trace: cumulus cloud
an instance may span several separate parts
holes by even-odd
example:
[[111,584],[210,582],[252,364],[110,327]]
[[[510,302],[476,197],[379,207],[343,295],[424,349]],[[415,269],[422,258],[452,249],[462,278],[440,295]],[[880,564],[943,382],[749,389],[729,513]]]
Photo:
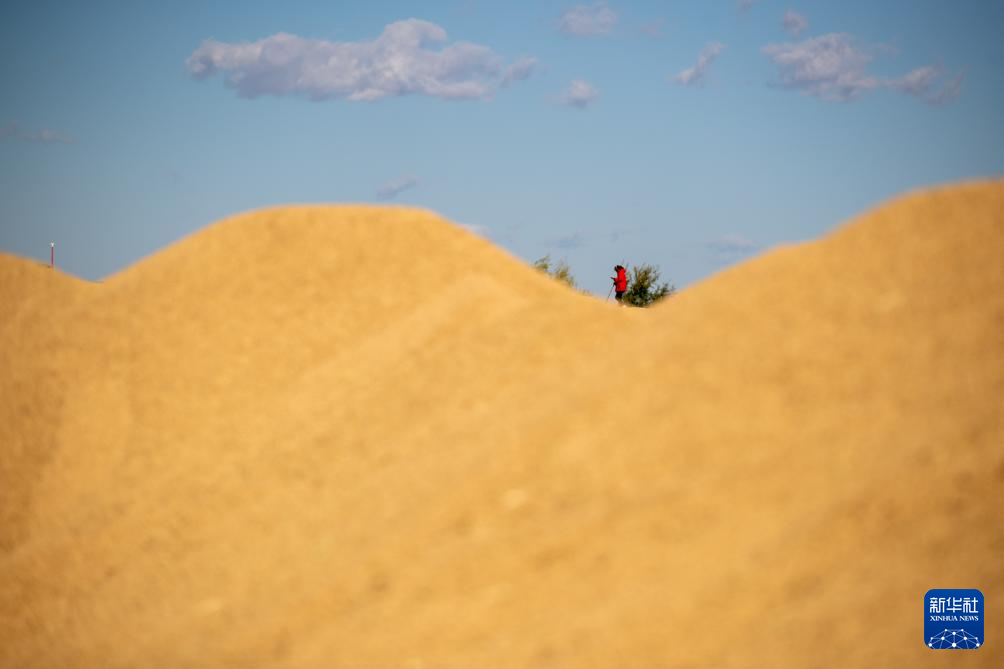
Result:
[[419,184],[419,180],[413,176],[404,176],[390,181],[382,185],[377,191],[377,197],[382,200],[389,200],[394,198],[403,191],[413,188]]
[[501,86],[507,86],[513,83],[524,80],[531,76],[536,68],[538,63],[537,58],[528,57],[520,59],[509,66],[505,69],[502,75],[501,82]]
[[682,85],[693,86],[699,86],[703,85],[706,74],[711,65],[724,49],[725,45],[719,42],[711,42],[704,47],[699,56],[697,64],[690,68],[684,70],[677,74],[673,80]]
[[[451,100],[488,98],[507,72],[502,58],[486,46],[464,42],[447,43],[446,31],[436,24],[418,19],[409,19],[387,25],[380,36],[370,41],[334,42],[281,33],[254,42],[236,44],[207,39],[186,60],[187,70],[199,80],[222,72],[226,83],[244,97],[252,98],[261,95],[302,95],[314,100],[341,99],[370,102],[393,96],[417,94]],[[525,61],[521,70],[528,76]],[[432,45],[443,45],[437,51]]]
[[867,68],[874,59],[874,53],[882,49],[860,47],[849,35],[833,33],[799,42],[767,45],[762,50],[778,67],[780,85],[829,101],[847,101],[855,99],[868,90],[890,88],[910,94],[933,104],[941,104],[956,98],[961,87],[963,75],[951,76],[939,67],[930,66],[919,68],[899,78],[881,78],[870,73]]
[[784,30],[797,39],[808,27],[808,20],[802,15],[788,9],[783,16],[782,21],[782,26]]
[[599,91],[587,82],[583,80],[578,79],[572,81],[568,88],[559,96],[558,101],[564,104],[578,108],[583,109],[587,107],[594,102],[599,96]]
[[707,242],[707,246],[712,250],[721,255],[744,255],[752,252],[759,248],[757,244],[747,238],[737,234],[727,234]]
[[557,22],[558,30],[565,34],[579,36],[603,36],[608,35],[612,32],[618,21],[618,14],[607,6],[605,2],[597,2],[592,5],[578,5],[562,13]]

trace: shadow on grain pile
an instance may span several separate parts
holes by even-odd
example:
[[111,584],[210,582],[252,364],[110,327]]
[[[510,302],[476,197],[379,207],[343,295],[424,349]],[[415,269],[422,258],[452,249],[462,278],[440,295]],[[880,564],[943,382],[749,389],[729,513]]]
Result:
[[[922,646],[921,598],[930,587],[967,587],[1000,593],[1004,467],[1004,187],[999,181],[916,193],[879,208],[818,242],[780,249],[713,277],[652,310],[620,310],[566,290],[488,243],[424,211],[360,207],[297,207],[238,215],[186,239],[95,286],[9,256],[0,257],[0,395],[0,667],[264,666],[283,667],[925,666],[942,657]],[[986,667],[999,663],[997,615],[986,627],[991,643],[968,658]]]

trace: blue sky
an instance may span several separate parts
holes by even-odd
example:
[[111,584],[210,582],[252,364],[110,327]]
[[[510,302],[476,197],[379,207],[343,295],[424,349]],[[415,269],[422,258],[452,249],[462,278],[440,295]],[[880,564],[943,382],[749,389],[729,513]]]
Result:
[[54,239],[61,268],[88,279],[100,279],[222,217],[263,206],[307,202],[380,202],[424,206],[475,229],[528,262],[545,254],[567,259],[580,283],[603,296],[613,263],[654,263],[679,287],[781,242],[811,239],[890,196],[922,186],[1004,174],[1004,3],[992,1],[894,0],[867,2],[744,0],[494,3],[471,0],[424,2],[182,2],[35,2],[6,7],[0,37],[0,250],[45,260]]

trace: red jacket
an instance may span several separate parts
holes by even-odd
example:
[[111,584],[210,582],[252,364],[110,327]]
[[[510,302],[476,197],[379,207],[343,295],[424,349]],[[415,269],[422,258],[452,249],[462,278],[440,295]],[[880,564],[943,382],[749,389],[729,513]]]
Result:
[[618,292],[622,292],[626,291],[627,287],[627,282],[626,269],[622,267],[623,268],[618,269],[617,272],[616,278],[614,279],[615,289]]

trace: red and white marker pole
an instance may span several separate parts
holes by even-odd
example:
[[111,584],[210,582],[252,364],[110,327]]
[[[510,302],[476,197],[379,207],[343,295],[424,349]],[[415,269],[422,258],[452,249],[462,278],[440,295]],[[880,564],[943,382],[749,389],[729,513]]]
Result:
[[54,269],[54,242],[50,242],[50,269]]

